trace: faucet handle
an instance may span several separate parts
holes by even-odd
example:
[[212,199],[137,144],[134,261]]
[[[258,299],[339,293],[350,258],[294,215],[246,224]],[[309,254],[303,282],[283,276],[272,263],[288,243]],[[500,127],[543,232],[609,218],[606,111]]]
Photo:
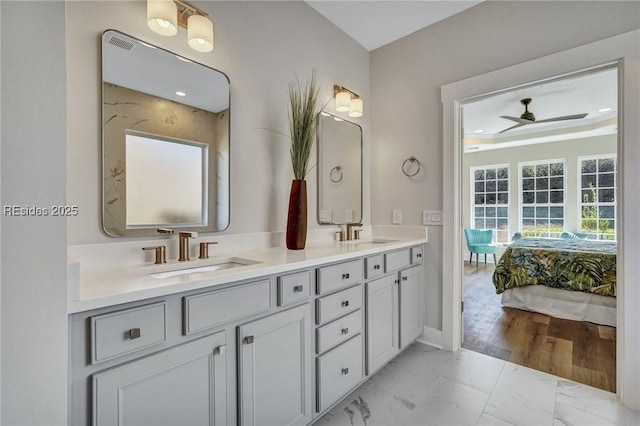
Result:
[[196,238],[198,237],[198,233],[197,232],[187,231],[179,231],[179,236],[183,238]]
[[354,240],[359,240],[360,238],[360,236],[362,229],[355,229],[354,232]]
[[162,264],[166,263],[166,249],[164,245],[160,245],[162,246],[145,247],[141,249],[144,250],[154,250],[155,252],[155,264]]
[[219,244],[216,242],[201,242],[199,246],[200,248],[200,253],[199,258],[202,259],[208,259],[209,257],[208,251],[209,245]]

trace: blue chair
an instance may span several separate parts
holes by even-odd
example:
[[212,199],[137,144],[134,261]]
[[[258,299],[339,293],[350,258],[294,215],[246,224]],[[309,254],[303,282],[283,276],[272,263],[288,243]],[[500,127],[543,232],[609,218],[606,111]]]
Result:
[[560,238],[565,239],[593,239],[596,237],[592,234],[588,233],[576,232],[574,233],[572,232],[565,231],[560,234]]
[[476,268],[478,265],[478,258],[480,253],[484,254],[485,265],[486,263],[486,258],[487,254],[492,254],[494,259],[494,264],[497,264],[496,257],[499,247],[492,244],[493,236],[493,230],[464,229],[468,249],[470,252],[470,263],[472,262],[473,254],[476,253]]

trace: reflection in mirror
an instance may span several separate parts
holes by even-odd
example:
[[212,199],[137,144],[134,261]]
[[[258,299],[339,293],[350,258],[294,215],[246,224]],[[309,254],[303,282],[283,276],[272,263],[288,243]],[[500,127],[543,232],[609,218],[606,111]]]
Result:
[[222,231],[229,225],[229,82],[227,76],[220,72],[118,32],[110,30],[102,36],[103,113],[103,229],[111,236],[155,235],[157,227],[176,227],[202,232]]
[[358,222],[362,221],[362,130],[360,126],[322,111],[318,120],[317,138],[318,160],[318,223],[323,224],[342,224]]

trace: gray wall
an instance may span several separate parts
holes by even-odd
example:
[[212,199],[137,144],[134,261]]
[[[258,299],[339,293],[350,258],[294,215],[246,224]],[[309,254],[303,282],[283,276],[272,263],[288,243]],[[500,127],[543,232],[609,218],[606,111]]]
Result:
[[[404,222],[409,225],[420,225],[422,209],[442,209],[442,107],[439,88],[443,85],[632,30],[640,27],[640,2],[500,2],[488,1],[372,52],[370,59],[372,146],[372,224],[377,225],[391,224],[391,209],[402,209]],[[428,287],[427,326],[441,330],[442,306],[442,228],[434,227],[429,230],[429,253],[425,255]],[[414,155],[424,163],[425,172],[419,179],[409,180],[402,173],[400,165],[409,155]]]
[[[360,94],[364,100],[365,109],[363,117],[353,120],[364,128],[365,155],[369,156],[369,53],[303,2],[199,2],[198,6],[210,14],[215,26],[215,47],[212,53],[202,54],[189,49],[186,40],[186,30],[180,28],[177,37],[164,37],[154,33],[146,26],[146,2],[108,1],[66,2],[67,24],[67,63],[68,81],[73,82],[68,91],[68,200],[79,206],[80,215],[69,220],[69,244],[111,243],[120,241],[105,236],[101,229],[100,185],[101,143],[99,38],[105,29],[115,29],[220,70],[229,76],[231,84],[231,224],[225,234],[284,231],[289,192],[292,178],[288,139],[270,130],[288,133],[287,105],[288,101],[288,84],[298,76],[303,83],[310,76],[312,68],[317,67],[320,90],[319,103],[331,101],[334,84],[343,85]],[[308,176],[309,228],[317,228],[316,207],[316,168]],[[370,219],[368,157],[366,157],[364,219],[368,223]],[[327,109],[334,114],[334,102],[329,102]],[[315,164],[315,151],[310,164]]]
[[[1,333],[2,359],[2,425],[64,424],[66,419],[67,345],[66,289],[66,219],[58,217],[12,217],[2,213],[1,220],[2,282]],[[2,205],[36,206],[42,208],[66,204],[66,99],[64,2],[19,2],[1,1],[2,56],[1,71],[2,148],[1,157]]]

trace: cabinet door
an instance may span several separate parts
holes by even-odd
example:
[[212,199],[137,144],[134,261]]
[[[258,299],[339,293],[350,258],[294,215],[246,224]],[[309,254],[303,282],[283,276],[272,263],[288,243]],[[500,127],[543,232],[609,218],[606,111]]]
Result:
[[370,374],[389,361],[399,352],[398,299],[398,275],[394,274],[371,282],[366,284],[366,316],[367,364],[367,374]]
[[150,425],[226,425],[226,376],[225,333],[218,333],[93,375],[93,404],[92,417],[94,425],[133,425],[137,426]]
[[312,420],[311,314],[310,303],[301,306],[254,321],[238,327],[239,363],[239,424],[244,425],[306,425]]
[[415,339],[423,333],[423,328],[421,312],[421,302],[420,291],[422,279],[422,266],[420,265],[400,272],[399,296],[400,300],[400,344],[402,349],[412,343]]

